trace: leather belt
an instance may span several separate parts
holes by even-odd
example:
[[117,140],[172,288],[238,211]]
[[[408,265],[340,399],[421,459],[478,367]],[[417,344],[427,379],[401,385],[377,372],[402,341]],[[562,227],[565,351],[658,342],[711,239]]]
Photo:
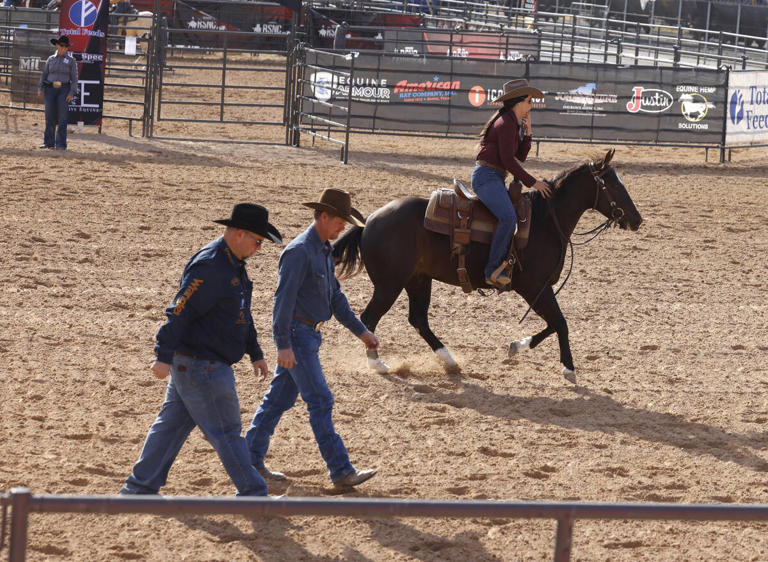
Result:
[[195,359],[197,359],[197,356],[191,353],[186,352],[182,351],[176,351],[175,353],[179,355]]
[[506,175],[507,174],[507,170],[500,166],[491,163],[484,160],[478,160],[477,159],[476,164],[480,166],[487,166],[493,168],[502,172]]
[[312,322],[312,321],[297,316],[293,316],[294,319],[299,321],[309,326],[316,331],[320,331],[325,322],[325,321]]
[[50,84],[55,88],[60,88],[64,86],[69,86],[70,84],[70,82],[62,83],[64,82],[54,81]]

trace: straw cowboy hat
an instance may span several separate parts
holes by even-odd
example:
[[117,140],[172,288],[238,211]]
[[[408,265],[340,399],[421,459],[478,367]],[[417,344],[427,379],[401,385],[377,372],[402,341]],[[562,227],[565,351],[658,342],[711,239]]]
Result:
[[279,232],[273,225],[268,222],[268,213],[267,209],[260,205],[245,203],[239,203],[234,206],[230,219],[213,220],[213,222],[234,228],[246,230],[254,233],[277,244],[282,244],[282,238]]
[[515,79],[505,83],[503,87],[503,94],[492,101],[492,103],[501,103],[509,99],[524,96],[529,96],[537,98],[543,98],[544,94],[540,90],[529,85],[527,80],[523,79]]
[[365,226],[365,219],[362,214],[351,206],[351,200],[349,192],[332,188],[327,188],[322,193],[319,202],[306,202],[302,204],[316,210],[324,211],[342,218],[354,225],[362,227]]

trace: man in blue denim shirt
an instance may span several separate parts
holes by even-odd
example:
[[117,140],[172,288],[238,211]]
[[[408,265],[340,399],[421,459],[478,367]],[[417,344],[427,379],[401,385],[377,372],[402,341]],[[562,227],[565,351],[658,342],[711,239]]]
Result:
[[268,392],[262,401],[246,434],[246,440],[250,449],[252,462],[267,479],[284,480],[285,474],[268,471],[264,463],[271,437],[283,413],[294,405],[299,394],[307,405],[311,427],[332,481],[339,488],[356,486],[374,476],[376,470],[358,470],[351,463],[346,449],[332,422],[333,395],[326,382],[318,356],[322,338],[320,328],[332,315],[365,343],[368,349],[377,349],[379,344],[375,335],[367,329],[351,310],[336,278],[329,240],[335,240],[344,229],[347,222],[360,226],[364,226],[364,219],[351,205],[349,193],[335,189],[325,189],[319,202],[304,203],[315,210],[314,223],[287,246],[280,257],[278,285],[274,298],[273,321],[273,337],[278,350],[278,364]]
[[156,358],[150,369],[161,380],[171,374],[162,408],[148,434],[139,458],[121,490],[120,494],[156,494],[165,483],[172,464],[192,429],[197,425],[214,448],[237,489],[237,495],[267,495],[267,487],[263,478],[251,463],[247,446],[241,432],[240,410],[232,365],[248,352],[255,373],[262,381],[268,372],[250,311],[252,286],[245,269],[245,260],[257,252],[265,239],[281,244],[282,240],[276,228],[268,222],[268,211],[262,206],[244,203],[234,206],[231,218],[214,221],[227,226],[224,235],[197,252],[187,263],[174,301],[166,310],[167,321],[157,333]]

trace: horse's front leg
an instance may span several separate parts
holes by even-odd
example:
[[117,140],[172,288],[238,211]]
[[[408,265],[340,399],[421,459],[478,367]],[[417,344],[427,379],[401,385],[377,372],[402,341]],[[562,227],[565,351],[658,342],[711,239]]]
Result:
[[567,380],[575,384],[576,380],[569,340],[567,323],[560,309],[551,286],[547,286],[534,304],[533,309],[547,324],[546,328],[532,337],[530,336],[510,343],[508,355],[511,356],[525,349],[533,349],[552,333],[557,333],[560,350],[560,360],[563,365],[563,374]]

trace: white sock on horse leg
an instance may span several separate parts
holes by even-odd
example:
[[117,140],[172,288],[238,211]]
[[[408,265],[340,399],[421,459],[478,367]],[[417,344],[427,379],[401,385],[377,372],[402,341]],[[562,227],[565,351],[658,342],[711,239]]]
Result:
[[439,359],[444,366],[450,368],[454,368],[458,366],[457,362],[453,358],[448,348],[444,346],[440,348],[435,351]]
[[531,335],[520,340],[514,341],[510,343],[508,351],[508,356],[512,356],[521,351],[525,350],[530,349],[530,344],[532,339]]

